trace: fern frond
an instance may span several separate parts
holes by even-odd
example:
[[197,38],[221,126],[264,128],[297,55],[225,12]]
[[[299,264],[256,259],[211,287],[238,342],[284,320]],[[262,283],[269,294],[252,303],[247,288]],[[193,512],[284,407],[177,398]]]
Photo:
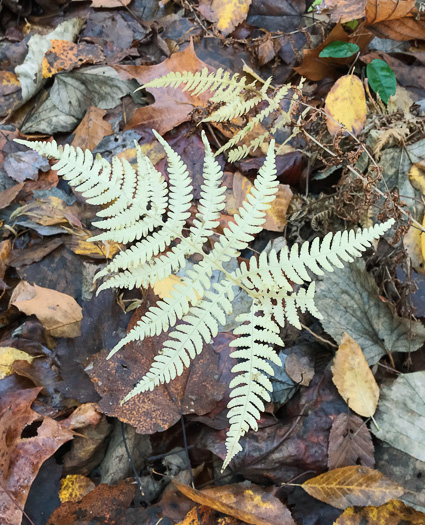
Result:
[[225,323],[226,316],[231,314],[234,295],[232,289],[233,283],[225,281],[213,285],[215,292],[207,291],[203,300],[195,306],[191,307],[188,314],[182,318],[182,322],[169,334],[170,338],[165,342],[161,353],[156,356],[150,369],[134,389],[124,398],[123,403],[140,393],[150,390],[162,383],[169,382],[177,376],[182,374],[185,367],[189,366],[191,360],[202,352],[204,341],[207,345],[218,332],[218,322]]
[[217,110],[212,113],[209,117],[203,119],[203,122],[219,122],[230,121],[243,115],[247,113],[259,103],[263,98],[259,96],[255,96],[245,101],[242,97],[236,97],[228,102]]
[[250,429],[258,430],[257,421],[260,417],[260,412],[264,411],[264,401],[269,402],[271,398],[269,393],[273,388],[270,380],[266,375],[273,376],[274,372],[268,361],[272,361],[275,365],[282,366],[281,360],[274,351],[272,347],[273,344],[284,345],[278,335],[279,329],[276,323],[269,318],[256,316],[262,310],[258,302],[254,301],[249,313],[238,316],[237,321],[243,323],[234,330],[234,334],[242,336],[231,342],[230,346],[239,348],[230,354],[231,357],[244,360],[232,368],[232,372],[238,375],[230,382],[231,394],[231,400],[228,405],[229,411],[227,415],[230,424],[230,428],[227,434],[226,445],[227,453],[222,469],[223,471],[235,455],[243,449],[238,440]]

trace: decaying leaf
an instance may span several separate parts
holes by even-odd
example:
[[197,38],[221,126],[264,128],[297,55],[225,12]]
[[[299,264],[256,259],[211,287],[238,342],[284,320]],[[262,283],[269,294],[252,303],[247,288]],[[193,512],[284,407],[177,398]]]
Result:
[[199,10],[208,21],[216,22],[216,26],[219,31],[226,36],[232,32],[236,27],[246,19],[252,0],[201,0],[199,6]]
[[95,488],[94,482],[85,476],[78,474],[73,474],[67,476],[61,480],[60,485],[59,496],[61,503],[68,502],[73,502],[80,501],[81,499]]
[[43,58],[42,63],[42,74],[43,78],[49,78],[59,72],[70,71],[75,68],[87,64],[93,64],[101,62],[104,58],[103,54],[100,47],[94,44],[81,43],[77,44],[66,40],[56,40],[52,39],[50,47]]
[[36,315],[51,336],[58,337],[78,337],[81,333],[82,310],[74,298],[57,291],[33,285],[25,281],[21,281],[14,290],[10,300],[10,304],[16,307],[27,315]]
[[27,150],[29,151],[12,153],[6,157],[4,164],[4,169],[9,177],[18,182],[18,183],[23,182],[28,179],[37,180],[38,176],[39,170],[46,172],[50,169],[50,165],[47,159],[42,157],[36,152]]
[[[73,437],[72,432],[62,427],[59,423],[48,417],[42,417],[30,408],[42,388],[34,388],[6,394],[2,393],[0,400],[0,478],[1,485],[0,496],[0,513],[2,525],[16,525],[21,523],[23,516],[22,512],[31,486],[43,462],[55,453],[58,448]],[[36,435],[30,438],[25,438],[24,430],[36,421],[42,420],[41,425],[37,427]]]
[[329,437],[328,460],[328,466],[330,470],[351,465],[362,465],[370,468],[374,468],[374,447],[370,433],[364,421],[356,415],[348,413],[341,413],[335,419],[332,426]]
[[425,462],[425,449],[423,445],[423,440],[425,428],[425,370],[413,373],[400,375],[391,385],[382,387],[380,400],[375,417],[377,427],[371,424],[371,430],[375,436],[396,448],[420,460]]
[[398,500],[390,500],[389,502],[378,507],[372,506],[368,506],[363,508],[359,507],[348,507],[341,516],[335,521],[335,525],[423,525],[425,522],[425,514],[413,508]]
[[[345,128],[353,134],[358,135],[362,129],[366,121],[367,110],[365,94],[362,82],[359,78],[354,75],[345,75],[336,82],[329,92],[326,99],[325,110],[327,114],[327,125],[329,132],[333,135],[340,133],[346,133]],[[338,123],[342,124],[345,127],[341,127]]]
[[288,508],[285,507],[277,497],[261,488],[248,482],[241,484],[230,485],[199,491],[188,486],[176,480],[172,481],[181,492],[193,501],[209,507],[249,524],[260,525],[296,525]]
[[414,351],[421,347],[425,338],[425,330],[421,323],[398,317],[389,306],[380,299],[376,283],[370,274],[366,273],[364,261],[359,260],[345,267],[337,272],[326,274],[326,279],[317,283],[316,294],[316,303],[319,311],[326,312],[322,324],[327,332],[337,341],[341,341],[344,332],[348,333],[360,346],[367,361],[370,366],[378,362],[382,356],[388,353]]
[[24,360],[28,362],[28,363],[32,363],[34,357],[25,352],[12,347],[0,347],[0,380],[7,376],[13,373],[13,363],[18,360]]
[[345,509],[352,506],[363,506],[374,505],[379,506],[391,500],[400,497],[405,491],[404,489],[378,471],[364,466],[348,466],[327,472],[307,481],[302,484],[303,489],[312,496],[339,509]]
[[364,417],[371,417],[375,412],[378,403],[379,395],[379,388],[360,347],[358,343],[346,333],[344,333],[334,361],[332,369],[333,375],[333,381],[339,392],[350,408],[358,414]]

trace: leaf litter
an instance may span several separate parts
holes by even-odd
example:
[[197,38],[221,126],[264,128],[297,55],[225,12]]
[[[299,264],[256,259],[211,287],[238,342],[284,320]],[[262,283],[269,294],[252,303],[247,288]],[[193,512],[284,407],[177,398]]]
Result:
[[[423,318],[424,235],[420,228],[424,220],[422,172],[424,154],[425,62],[422,43],[425,21],[414,0],[323,1],[312,8],[312,2],[221,0],[209,2],[102,1],[64,5],[34,1],[30,9],[19,2],[4,2],[1,21],[0,74],[0,207],[3,230],[0,248],[1,323],[4,332],[0,342],[0,389],[3,403],[0,418],[3,433],[2,507],[5,523],[20,523],[24,514],[37,524],[74,523],[84,512],[106,523],[155,523],[163,519],[175,523],[261,523],[314,523],[358,523],[375,515],[386,522],[397,519],[421,524],[425,505],[416,485],[406,481],[407,495],[394,481],[408,479],[425,461],[423,439],[424,340]],[[273,87],[306,76],[302,101],[308,113],[291,115],[292,121],[276,138],[283,145],[297,119],[304,131],[278,151],[280,194],[268,212],[266,229],[240,257],[241,262],[264,250],[270,241],[289,245],[350,226],[364,226],[392,215],[399,226],[359,262],[327,275],[317,286],[317,307],[325,315],[321,323],[304,313],[301,331],[286,326],[281,333],[286,346],[282,354],[283,368],[275,371],[272,402],[267,405],[256,433],[249,432],[242,440],[244,450],[228,471],[224,486],[217,473],[225,451],[226,414],[233,361],[230,357],[231,325],[224,326],[214,346],[208,345],[181,378],[121,406],[120,401],[146,371],[162,340],[156,337],[128,347],[109,361],[104,357],[148,306],[169,292],[172,282],[146,291],[95,294],[92,276],[122,245],[92,242],[94,211],[51,170],[49,162],[13,144],[13,138],[53,139],[98,152],[108,159],[115,153],[135,164],[134,140],[166,176],[163,154],[150,131],[155,128],[181,155],[193,173],[194,211],[200,195],[203,146],[199,138],[203,128],[217,150],[255,115],[224,123],[199,123],[213,111],[208,95],[196,96],[177,88],[134,90],[167,72],[198,71],[205,67],[214,72],[220,67],[251,80],[273,76]],[[232,166],[222,154],[217,159],[225,171],[226,207],[220,218],[221,229],[231,222],[239,201],[249,193],[265,152],[265,148]],[[52,465],[64,488],[48,484],[49,516],[35,502],[33,495],[43,487],[43,466]],[[137,457],[134,435],[149,441],[142,459]],[[172,476],[184,482],[188,500],[169,485]],[[25,482],[16,474],[23,463],[32,469]],[[247,298],[239,293],[236,308],[247,308]],[[112,457],[121,457],[126,469],[113,467]],[[257,134],[267,133],[274,121],[262,123]],[[196,489],[188,487],[190,461]],[[349,166],[360,169],[363,178],[354,178]],[[126,468],[133,454],[136,473]],[[126,434],[130,459],[121,443]]]

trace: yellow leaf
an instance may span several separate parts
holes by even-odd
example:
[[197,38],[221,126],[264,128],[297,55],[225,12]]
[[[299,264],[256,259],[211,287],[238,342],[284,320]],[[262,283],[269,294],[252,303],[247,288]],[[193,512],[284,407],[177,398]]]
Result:
[[83,497],[94,489],[95,485],[93,481],[86,477],[82,475],[77,474],[75,475],[69,475],[64,478],[60,480],[60,485],[59,496],[61,503],[68,502],[76,502],[80,501]]
[[408,173],[409,178],[412,185],[424,195],[425,195],[425,161],[419,161],[421,162],[414,163],[411,167]]
[[199,7],[200,12],[209,20],[217,22],[216,25],[217,29],[225,35],[230,34],[235,28],[238,25],[246,19],[252,0],[211,0],[201,0]]
[[335,469],[311,479],[302,484],[303,489],[309,494],[317,499],[340,509],[345,509],[352,506],[382,505],[390,500],[400,497],[405,491],[403,488],[385,476],[379,471],[362,466],[356,465]]
[[372,373],[361,349],[357,342],[346,333],[344,333],[341,344],[338,349],[332,369],[333,377],[333,381],[339,392],[350,408],[358,414],[364,417],[371,417],[375,412],[377,406],[379,395],[379,388]]
[[425,522],[425,514],[405,504],[401,501],[396,500],[392,500],[387,503],[378,507],[372,506],[368,506],[363,508],[359,507],[348,507],[341,516],[335,521],[335,525],[398,525],[402,524],[411,525],[423,525]]
[[[422,233],[421,236],[421,241],[422,257],[425,262],[425,233]],[[425,229],[425,213],[424,216],[422,225]]]
[[0,347],[0,379],[2,379],[9,375],[13,374],[13,363],[18,360],[24,360],[31,364],[34,358],[25,352],[12,347]]
[[366,121],[367,110],[365,94],[363,85],[360,79],[353,75],[347,75],[340,78],[334,85],[327,96],[325,106],[325,110],[328,116],[327,121],[327,126],[330,133],[333,135],[345,130],[337,123],[340,123],[351,132],[356,135],[360,133]]
[[162,299],[166,297],[171,297],[171,291],[176,284],[183,284],[181,279],[178,275],[171,274],[170,276],[164,279],[156,281],[153,286],[153,289],[156,295],[157,295]]
[[75,254],[86,256],[97,259],[110,259],[117,253],[122,249],[122,245],[118,243],[105,241],[101,242],[89,242],[85,240],[78,239],[70,244],[70,247]]

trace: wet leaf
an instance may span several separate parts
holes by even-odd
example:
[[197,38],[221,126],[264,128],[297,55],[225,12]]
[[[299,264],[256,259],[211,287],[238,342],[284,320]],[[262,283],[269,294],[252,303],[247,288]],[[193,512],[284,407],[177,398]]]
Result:
[[402,374],[390,385],[384,385],[381,390],[381,397],[375,417],[377,427],[371,424],[371,430],[375,436],[396,448],[420,460],[425,462],[425,451],[423,445],[423,435],[425,427],[425,397],[424,392],[425,370],[408,374]]
[[401,501],[396,500],[392,500],[387,503],[378,507],[368,506],[364,508],[348,507],[341,516],[335,521],[335,525],[422,525],[425,521],[425,514],[407,505]]
[[272,494],[259,487],[248,482],[198,491],[176,480],[172,481],[182,493],[192,500],[202,505],[205,505],[227,515],[232,516],[246,523],[257,525],[296,525],[288,509]]
[[333,381],[339,392],[350,408],[358,414],[364,417],[371,417],[375,412],[379,397],[379,388],[360,347],[358,343],[346,333],[344,333],[332,367]]
[[384,103],[388,103],[389,96],[395,95],[396,91],[397,83],[395,75],[392,69],[383,60],[375,59],[367,65],[367,75],[369,83],[374,92],[378,93]]
[[329,437],[328,462],[328,466],[330,470],[351,465],[362,465],[370,468],[374,468],[374,447],[370,433],[364,421],[356,415],[347,413],[341,413],[336,418],[332,426]]
[[206,19],[213,22],[216,22],[216,26],[219,31],[226,36],[230,34],[236,27],[246,19],[252,0],[211,0],[201,0],[199,6],[199,10]]
[[67,476],[60,481],[60,485],[59,498],[62,503],[67,502],[77,502],[81,500],[81,499],[95,488],[95,485],[92,480],[82,475],[78,474],[75,474]]
[[405,491],[404,489],[378,471],[364,466],[348,466],[327,472],[305,482],[302,486],[310,495],[328,504],[340,509],[345,509],[352,506],[382,505],[390,500],[400,497]]
[[347,75],[340,78],[334,85],[326,98],[325,109],[327,116],[327,125],[329,132],[333,135],[340,133],[346,134],[345,130],[337,123],[341,123],[349,131],[357,136],[361,131],[366,121],[367,111],[366,100],[363,85],[360,79],[353,75]]
[[[34,388],[6,394],[2,393],[0,400],[0,448],[2,452],[0,459],[0,478],[2,489],[0,493],[0,514],[2,518],[2,525],[15,525],[21,522],[23,517],[22,513],[31,485],[44,461],[55,453],[60,446],[72,438],[72,432],[61,427],[59,423],[48,417],[42,417],[30,408],[42,388]],[[26,429],[31,430],[35,435],[27,439],[22,436]],[[41,420],[41,425],[33,429],[32,424]]]
[[320,52],[319,57],[322,58],[345,58],[351,56],[359,51],[359,45],[348,42],[338,41],[334,41],[328,45]]
[[82,309],[74,299],[68,295],[49,289],[36,286],[22,280],[14,290],[10,300],[10,304],[16,307],[27,315],[36,315],[51,336],[58,337],[78,337],[81,333],[81,329]]
[[18,360],[24,360],[32,364],[34,358],[27,353],[12,347],[0,347],[0,379],[2,379],[9,375],[13,373],[13,363]]
[[[190,115],[195,106],[204,106],[208,98],[208,92],[198,97],[194,97],[187,91],[168,87],[166,88],[148,88],[148,92],[154,96],[155,102],[151,105],[139,108],[135,111],[130,121],[126,126],[126,130],[142,127],[156,129],[161,135],[186,121],[190,120]],[[171,71],[189,71],[194,72],[201,71],[205,66],[212,72],[212,68],[197,58],[192,42],[184,51],[176,53],[162,63],[151,66],[133,66],[121,65],[114,67],[124,79],[134,78],[142,85]]]
[[389,353],[414,351],[421,347],[425,338],[425,330],[421,323],[398,317],[392,310],[388,303],[384,303],[380,298],[377,286],[371,275],[366,272],[364,262],[360,260],[349,264],[336,272],[326,274],[326,280],[318,282],[316,288],[316,303],[319,310],[326,314],[321,322],[325,329],[337,342],[341,341],[344,332],[348,333],[360,346],[367,361],[370,366],[378,362],[382,356]]

